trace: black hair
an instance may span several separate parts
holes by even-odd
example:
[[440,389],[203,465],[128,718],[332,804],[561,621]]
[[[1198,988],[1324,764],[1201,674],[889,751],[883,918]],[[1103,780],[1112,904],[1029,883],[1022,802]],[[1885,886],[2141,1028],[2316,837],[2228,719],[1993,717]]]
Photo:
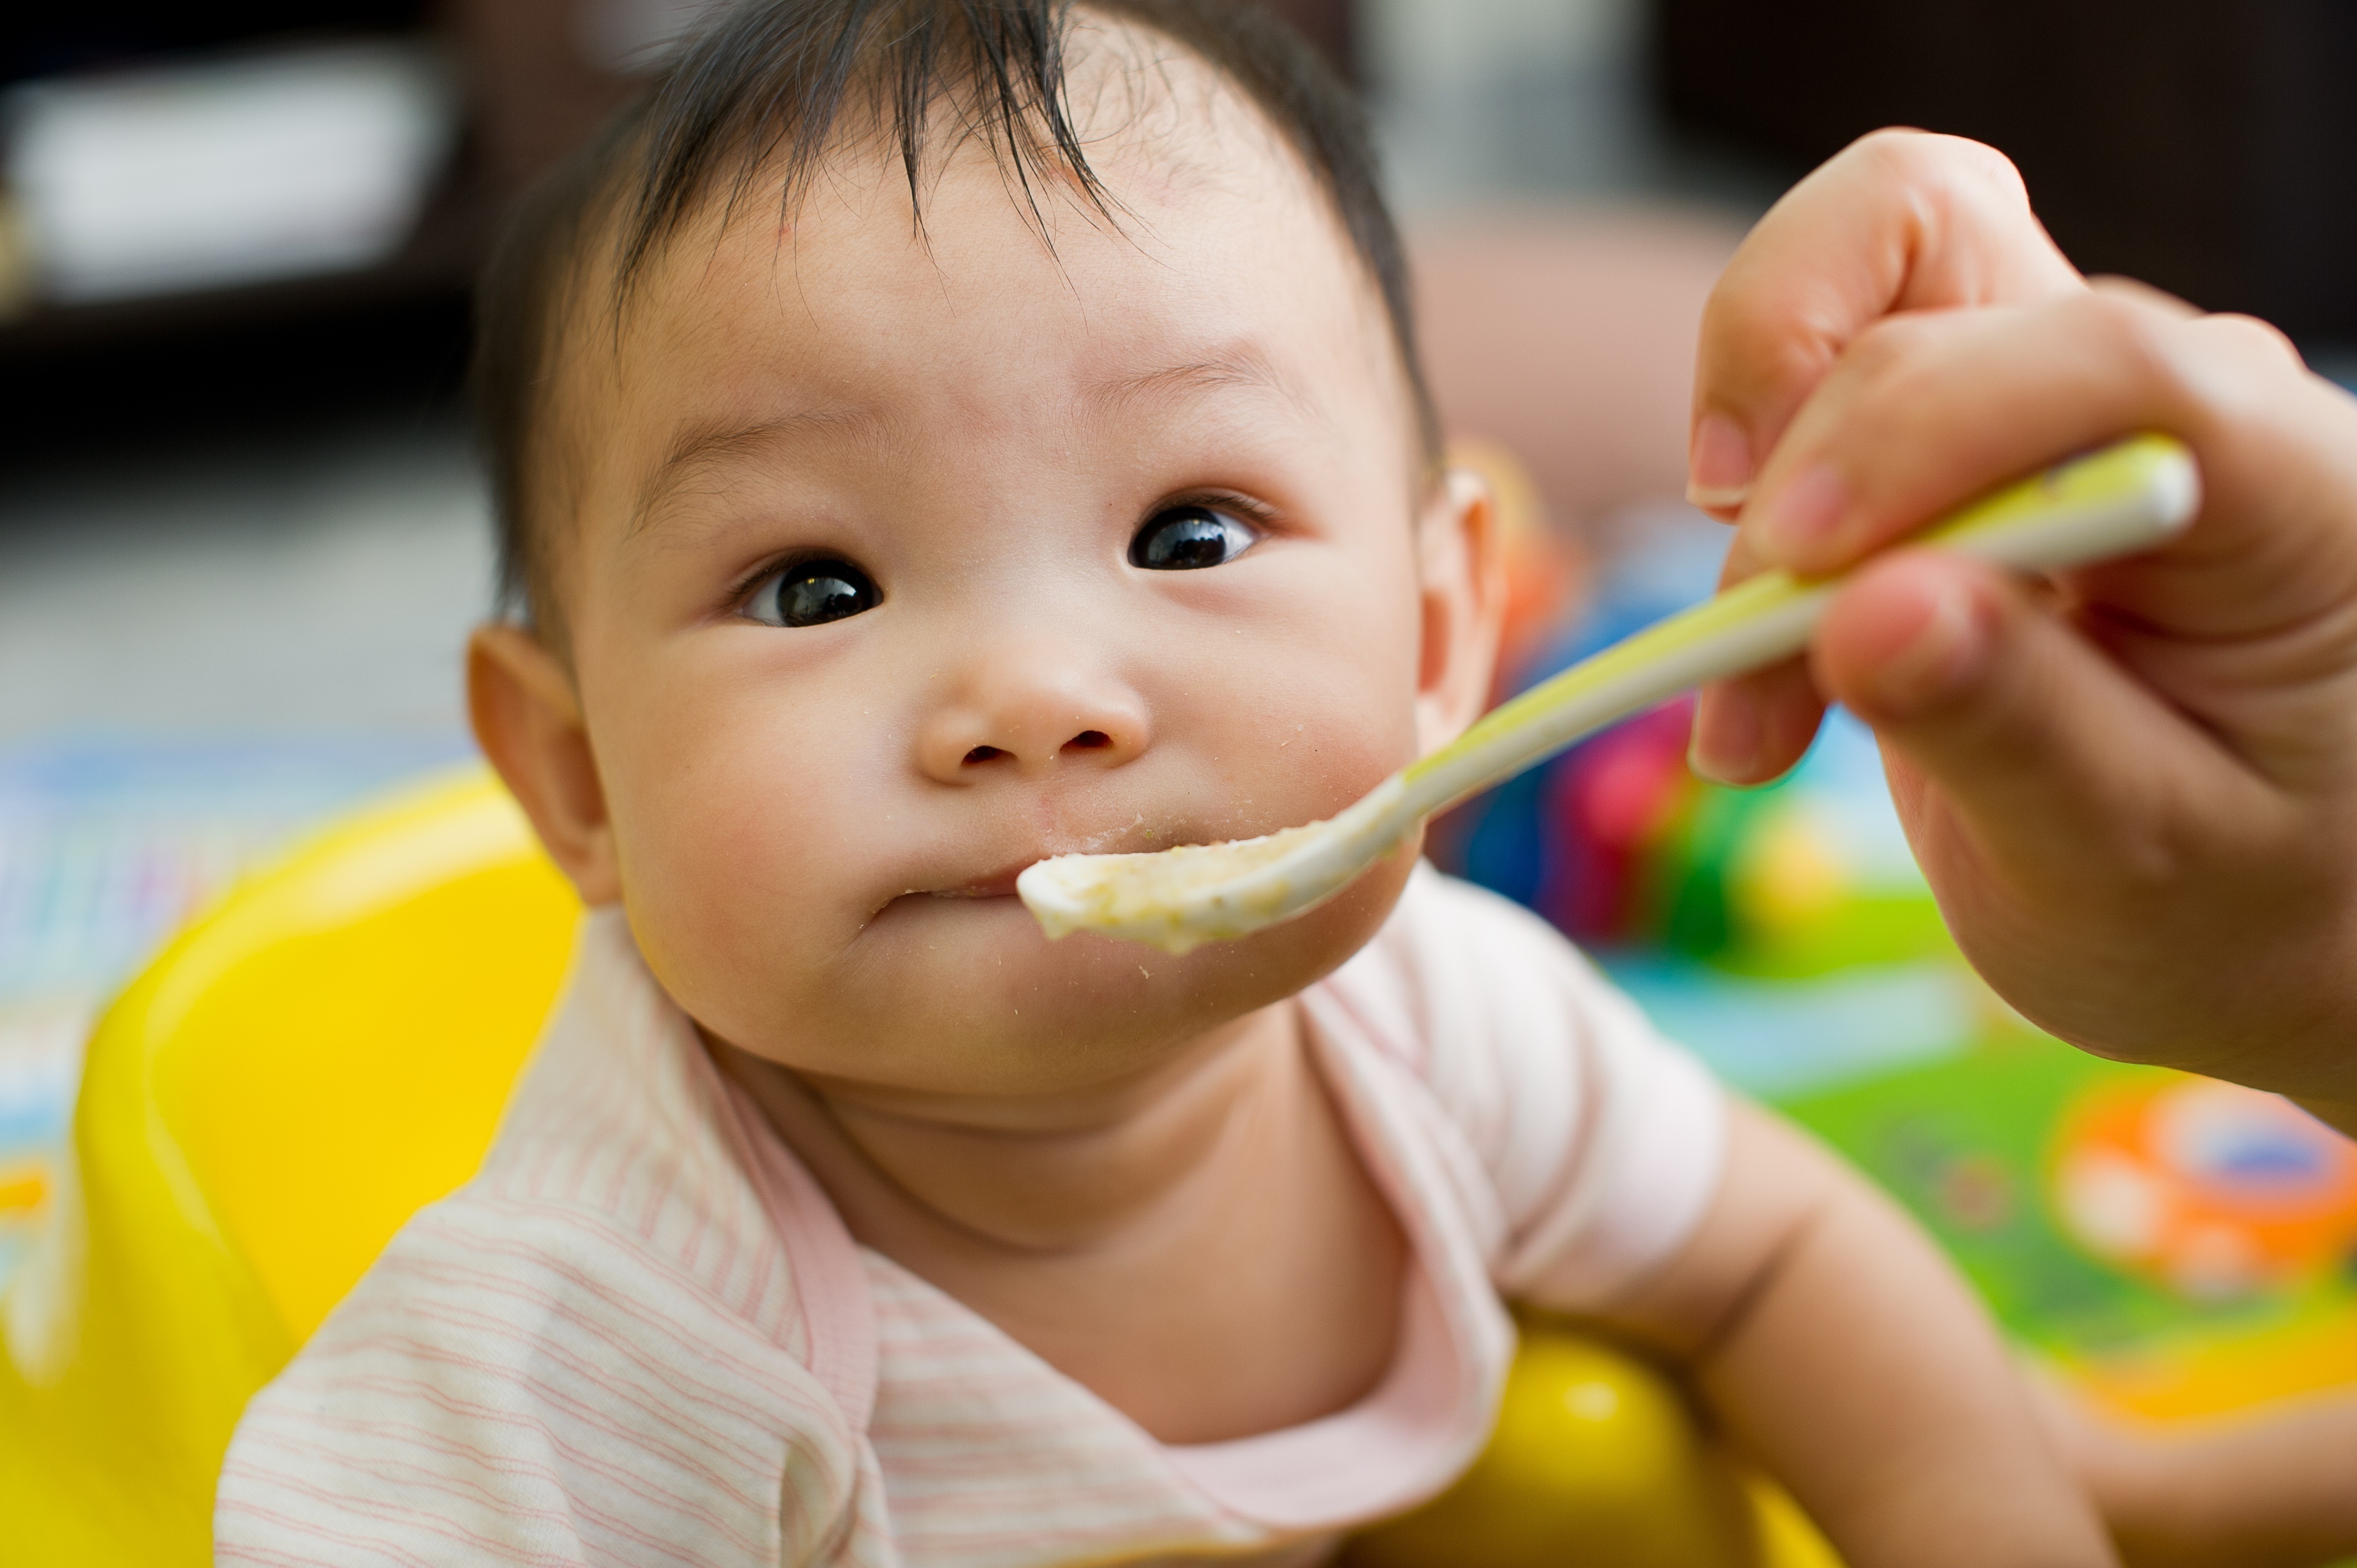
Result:
[[[1115,218],[1071,124],[1066,98],[1064,47],[1075,0],[735,0],[690,38],[645,96],[619,113],[592,142],[542,179],[516,208],[479,286],[472,392],[499,522],[502,603],[554,631],[546,545],[528,499],[540,411],[559,338],[578,310],[593,247],[613,246],[611,285],[618,304],[665,243],[706,203],[718,198],[730,214],[767,188],[790,212],[852,109],[865,109],[898,152],[917,202],[929,124],[945,103],[964,134],[985,137],[1036,221],[1041,184],[1073,186],[1102,217]],[[1426,461],[1437,462],[1439,428],[1416,351],[1405,248],[1383,197],[1365,111],[1308,41],[1254,0],[1082,0],[1081,10],[1158,32],[1206,61],[1267,116],[1325,191],[1382,295],[1412,396]]]

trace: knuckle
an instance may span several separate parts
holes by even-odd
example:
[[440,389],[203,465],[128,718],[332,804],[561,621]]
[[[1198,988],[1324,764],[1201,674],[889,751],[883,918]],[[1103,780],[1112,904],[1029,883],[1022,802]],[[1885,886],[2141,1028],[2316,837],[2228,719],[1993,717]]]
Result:
[[2246,438],[2267,429],[2280,419],[2288,385],[2307,377],[2307,365],[2290,340],[2273,326],[2248,316],[2212,316],[2182,323],[2172,360],[2173,387],[2187,412],[2188,423],[2205,426],[2214,438],[2234,431]]
[[2083,322],[2083,328],[2104,350],[2123,360],[2140,377],[2175,379],[2174,340],[2181,325],[2150,304],[2115,292],[2089,292],[2064,302],[2061,309]]
[[2082,295],[2065,304],[2072,329],[2083,332],[2092,352],[2111,363],[2127,382],[2146,389],[2146,401],[2160,417],[2190,436],[2260,418],[2278,402],[2286,378],[2306,373],[2296,346],[2281,331],[2258,318],[2241,315],[2182,316],[2132,293],[2106,291]]
[[2142,302],[2177,319],[2189,319],[2202,313],[2180,297],[2140,280],[2117,274],[2095,274],[2087,278],[2087,285],[2093,290]]
[[2007,156],[1991,145],[1963,136],[1901,127],[1889,127],[1862,135],[1844,155],[1873,164],[1905,186],[1950,189],[1970,195],[1986,196],[1992,188],[2016,201],[2027,204],[2027,187],[2018,168]]
[[1933,134],[1905,126],[1887,126],[1867,133],[1857,138],[1844,153],[1842,156],[1867,159],[1899,167],[1910,166],[1921,146],[1937,139]]
[[1925,312],[1900,312],[1878,318],[1857,333],[1845,355],[1845,370],[1868,385],[1888,392],[1893,383],[1920,373],[1939,335],[1936,324]]
[[1926,420],[1943,420],[1953,401],[1949,385],[1952,357],[1944,349],[1943,321],[1926,313],[1904,313],[1880,318],[1862,330],[1846,348],[1827,383],[1832,407],[1839,410],[1838,434],[1827,436],[1833,444],[1878,467],[1877,454],[1919,446]]
[[2226,313],[2200,317],[2189,324],[2190,334],[2217,342],[2229,352],[2274,368],[2304,367],[2304,362],[2291,338],[2278,328],[2258,317],[2240,313]]
[[1984,193],[1993,189],[2006,197],[2009,204],[2028,207],[2029,196],[2025,179],[2013,161],[1999,150],[1988,145],[1961,137],[1945,138],[1953,149],[1958,173],[1969,178]]

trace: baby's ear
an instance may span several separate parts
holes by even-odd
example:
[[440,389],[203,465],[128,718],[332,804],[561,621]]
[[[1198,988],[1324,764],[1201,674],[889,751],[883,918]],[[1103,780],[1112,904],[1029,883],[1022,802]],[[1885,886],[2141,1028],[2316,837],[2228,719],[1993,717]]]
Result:
[[1455,467],[1448,469],[1426,503],[1417,522],[1422,640],[1416,707],[1419,746],[1427,755],[1462,733],[1489,705],[1507,596],[1499,509],[1486,479],[1469,467]]
[[572,677],[558,659],[530,633],[511,624],[492,623],[477,628],[468,647],[468,689],[471,723],[479,744],[530,819],[542,843],[585,903],[593,906],[619,900],[620,888],[607,804]]

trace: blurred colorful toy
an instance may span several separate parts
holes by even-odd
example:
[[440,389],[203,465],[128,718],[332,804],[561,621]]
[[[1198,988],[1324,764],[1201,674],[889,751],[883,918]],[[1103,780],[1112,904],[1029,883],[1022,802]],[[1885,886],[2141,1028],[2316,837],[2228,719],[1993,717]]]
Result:
[[2059,1212],[2071,1234],[2097,1255],[2196,1299],[2236,1298],[2269,1288],[2297,1288],[2350,1260],[2357,1237],[2357,1148],[2279,1097],[2215,1081],[2197,1079],[2126,1088],[2092,1096],[2079,1106],[2061,1133],[2054,1188]]

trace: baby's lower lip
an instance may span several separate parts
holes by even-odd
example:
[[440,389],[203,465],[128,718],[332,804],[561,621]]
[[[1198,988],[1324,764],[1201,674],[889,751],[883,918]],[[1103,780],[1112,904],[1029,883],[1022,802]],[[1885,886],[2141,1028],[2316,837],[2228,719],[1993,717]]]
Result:
[[1016,897],[1016,883],[1021,870],[1017,868],[985,879],[953,887],[933,890],[931,897],[963,899],[983,899]]
[[1126,850],[1167,847],[1169,843],[1198,842],[1193,838],[1167,830],[1159,834],[1145,834],[1143,843],[1126,835],[1104,835],[1108,842],[1088,841],[1070,851],[1044,850],[1036,857],[1005,866],[987,875],[964,884],[923,891],[925,897],[972,900],[1017,897],[1017,880],[1039,858],[1060,853],[1120,853]]

